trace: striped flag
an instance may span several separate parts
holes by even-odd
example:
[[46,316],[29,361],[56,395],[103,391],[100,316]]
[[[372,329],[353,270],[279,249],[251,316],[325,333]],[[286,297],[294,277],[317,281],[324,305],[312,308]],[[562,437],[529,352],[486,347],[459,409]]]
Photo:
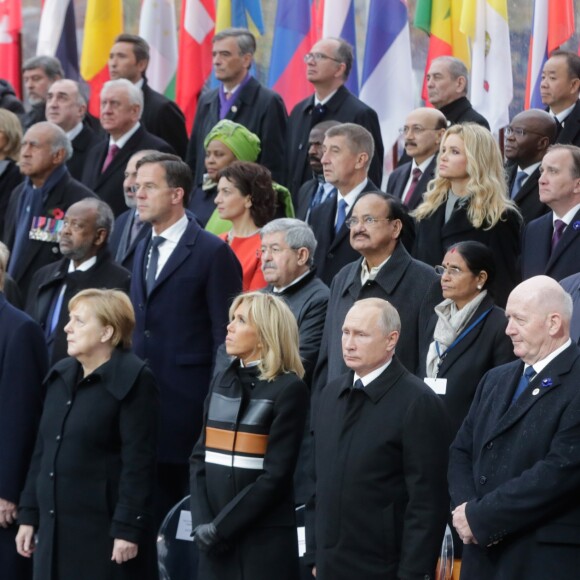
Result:
[[75,80],[79,80],[79,70],[78,53],[76,37],[76,24],[73,0],[64,1],[58,0],[45,0],[42,7],[36,55],[56,56],[61,63],[66,77]]
[[199,95],[212,70],[212,39],[214,34],[215,18],[214,0],[183,0],[181,13],[179,43],[179,59],[176,80],[176,101],[186,117],[186,127],[190,133],[193,124]]
[[[322,0],[321,4],[323,11],[323,25],[322,34],[323,38],[330,37],[336,37],[344,39],[352,45],[354,57],[352,69],[346,83],[346,87],[355,95],[359,95],[358,72],[356,50],[356,42],[355,21],[354,0],[328,0],[325,2]],[[367,28],[370,29],[372,24]]]
[[[430,35],[429,45],[425,72],[426,76],[433,60],[441,56],[453,56],[463,61],[468,68],[470,67],[470,54],[468,40],[464,33],[460,31],[460,21],[462,13],[463,0],[417,0],[414,22],[415,27],[424,31]],[[422,98],[428,103],[426,80],[424,80],[422,91]]]
[[540,86],[543,67],[550,53],[563,44],[574,34],[574,11],[573,0],[535,0],[529,51],[525,102],[525,108],[543,108],[540,92]]
[[248,28],[255,33],[264,34],[264,25],[260,0],[217,0],[216,19],[216,32],[232,27]]
[[369,24],[366,41],[360,97],[363,101],[376,110],[379,117],[382,137],[386,151],[398,141],[398,128],[402,126],[407,115],[414,107],[414,93],[407,6],[405,0],[371,0],[368,19]]
[[177,70],[178,55],[177,48],[177,33],[174,0],[144,0],[141,9],[139,35],[147,41],[150,47],[150,59],[147,69],[148,84],[155,90],[172,99],[175,97],[175,78]]
[[83,44],[81,58],[81,74],[90,87],[89,112],[98,117],[100,106],[100,92],[103,85],[109,79],[108,60],[110,49],[114,45],[114,40],[123,30],[122,0],[87,0]]
[[20,35],[22,27],[21,4],[20,0],[5,0],[0,3],[0,49],[2,57],[0,59],[0,77],[8,81],[14,88],[19,98],[22,94],[21,85],[21,50]]
[[315,42],[314,17],[315,2],[311,0],[278,0],[269,75],[269,86],[281,95],[284,100],[287,110],[291,111],[297,103],[312,93],[312,87],[306,78],[305,71],[304,56]]
[[491,132],[496,133],[509,123],[509,106],[513,97],[513,85],[507,4],[507,0],[477,0],[464,4],[461,22],[461,29],[471,40],[472,61],[471,62],[470,97],[473,107],[489,121]]

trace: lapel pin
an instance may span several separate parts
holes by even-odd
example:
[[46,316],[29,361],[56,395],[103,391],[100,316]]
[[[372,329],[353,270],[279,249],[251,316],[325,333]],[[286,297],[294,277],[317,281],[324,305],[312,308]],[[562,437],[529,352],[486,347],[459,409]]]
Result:
[[541,386],[545,388],[545,387],[549,387],[553,385],[552,379],[548,377],[549,378],[544,378],[541,382]]
[[539,388],[535,388],[532,392],[532,395],[535,396],[539,394],[540,393],[540,389]]
[[578,230],[580,229],[580,221],[574,221],[572,225],[573,229],[577,231]]
[[231,107],[231,111],[234,113],[237,113],[238,110],[237,105],[236,107],[235,105]]

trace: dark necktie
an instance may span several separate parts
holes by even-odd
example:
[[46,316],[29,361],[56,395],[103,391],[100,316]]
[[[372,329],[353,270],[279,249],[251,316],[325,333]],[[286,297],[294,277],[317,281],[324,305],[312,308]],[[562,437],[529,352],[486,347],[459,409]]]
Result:
[[410,201],[420,179],[422,175],[422,170],[417,167],[412,170],[412,180],[409,188],[402,202],[406,205],[408,205]]
[[352,388],[356,390],[364,390],[364,385],[361,379],[359,377],[354,383]]
[[533,377],[536,374],[533,366],[529,366],[524,372],[520,379],[512,399],[511,404],[515,403],[522,393],[525,391]]
[[326,115],[327,109],[326,105],[318,104],[312,109],[311,118],[311,127],[313,127],[324,119],[325,115]]
[[337,220],[335,226],[335,234],[337,234],[341,228],[345,220],[346,216],[346,207],[347,205],[345,199],[340,199],[338,202]]
[[554,251],[557,245],[561,239],[563,235],[564,231],[566,227],[566,223],[559,219],[554,220],[554,229],[551,244],[552,252]]
[[511,199],[515,199],[515,198],[521,189],[523,182],[527,178],[527,173],[523,171],[518,171],[511,191]]
[[146,277],[146,282],[147,296],[151,293],[155,283],[159,258],[159,246],[165,241],[165,238],[161,236],[157,236],[152,238],[150,246],[150,254]]
[[109,148],[107,155],[102,168],[102,173],[104,173],[115,157],[120,150],[120,149],[116,144],[112,144]]

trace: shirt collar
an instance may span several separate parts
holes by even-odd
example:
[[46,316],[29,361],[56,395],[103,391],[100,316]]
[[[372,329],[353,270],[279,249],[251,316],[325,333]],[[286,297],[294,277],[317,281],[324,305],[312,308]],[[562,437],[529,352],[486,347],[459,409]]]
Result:
[[109,137],[109,147],[114,144],[118,146],[120,150],[137,131],[141,125],[138,121],[130,130],[123,135],[117,140],[114,140],[112,136]]
[[[543,359],[537,362],[532,365],[536,374],[538,374],[553,360],[566,349],[571,345],[571,339],[569,338],[566,343],[561,346]],[[524,371],[531,365],[525,364],[524,367]]]
[[295,285],[296,284],[308,275],[311,271],[309,268],[308,270],[301,275],[294,279],[291,283],[286,286],[280,288],[272,287],[273,291],[274,294],[278,294],[282,293],[287,289]]
[[426,172],[425,171],[433,159],[434,159],[435,155],[433,155],[424,161],[423,161],[419,166],[413,158],[412,165],[412,170],[416,168],[419,168],[422,174]]
[[71,142],[80,134],[83,128],[83,123],[79,122],[75,127],[66,133],[68,137]]
[[188,217],[184,214],[180,219],[165,230],[159,234],[156,234],[152,228],[152,239],[160,235],[166,240],[177,244],[185,231],[188,225]]
[[574,104],[557,114],[555,114],[550,108],[550,114],[555,117],[557,118],[558,122],[563,123],[574,108],[576,104],[575,102]]
[[363,384],[365,388],[373,381],[381,375],[388,367],[392,363],[392,358],[380,367],[369,373],[363,377],[358,376],[355,372],[353,379],[353,386],[356,381],[360,379]]
[[81,263],[79,266],[75,268],[73,260],[69,260],[68,273],[72,273],[76,271],[86,271],[96,264],[97,260],[97,256],[94,256]]
[[389,255],[382,263],[375,267],[372,267],[369,269],[366,259],[363,259],[361,266],[361,284],[363,285],[369,280],[374,280],[380,271],[383,266],[387,263],[391,256]]
[[314,102],[315,106],[318,105],[324,105],[328,103],[331,98],[335,95],[338,89],[337,89],[331,93],[322,100],[319,99],[315,92],[314,98]]
[[518,165],[517,171],[519,172],[523,171],[524,172],[529,176],[541,165],[541,161],[538,162],[530,165],[524,168],[522,168]]
[[580,211],[580,204],[577,204],[561,217],[556,215],[554,211],[553,213],[552,211],[553,223],[558,219],[559,219],[566,223],[568,226],[578,211]]
[[358,196],[366,186],[369,180],[366,177],[362,182],[355,187],[348,193],[346,195],[342,195],[339,191],[340,198],[339,196],[338,199],[343,198],[347,204],[347,207],[349,211],[356,200]]

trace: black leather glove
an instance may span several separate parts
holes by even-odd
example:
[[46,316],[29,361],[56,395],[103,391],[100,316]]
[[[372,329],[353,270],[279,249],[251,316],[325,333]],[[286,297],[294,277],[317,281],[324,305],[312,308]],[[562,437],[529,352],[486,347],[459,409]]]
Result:
[[212,523],[198,525],[195,529],[193,538],[199,549],[205,552],[208,552],[217,546],[222,540],[222,539],[217,530],[216,526]]

